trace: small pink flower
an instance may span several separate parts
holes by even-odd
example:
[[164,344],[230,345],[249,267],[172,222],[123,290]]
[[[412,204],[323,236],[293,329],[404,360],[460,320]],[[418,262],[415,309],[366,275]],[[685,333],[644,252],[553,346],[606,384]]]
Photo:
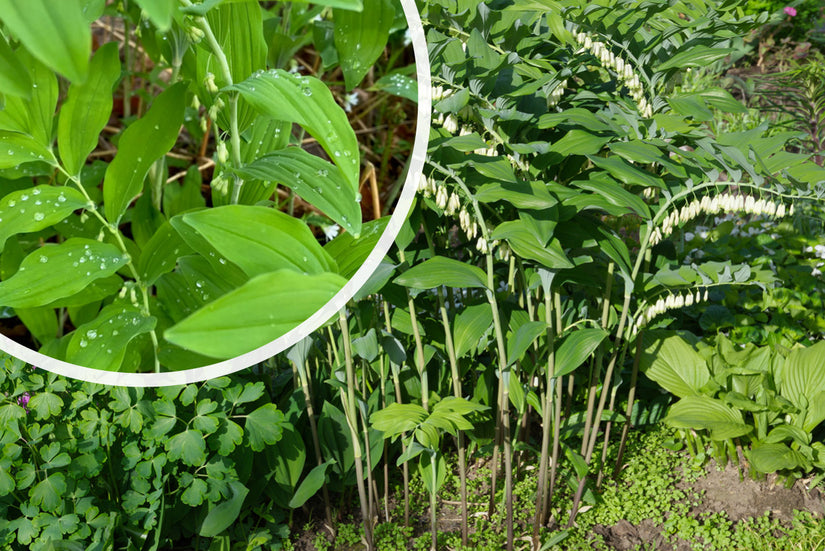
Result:
[[797,11],[794,7],[788,6],[784,7],[784,12],[791,17],[795,17],[797,15]]
[[17,404],[25,408],[27,413],[29,411],[27,406],[29,402],[30,398],[30,394],[28,392],[24,392],[22,395],[17,398]]

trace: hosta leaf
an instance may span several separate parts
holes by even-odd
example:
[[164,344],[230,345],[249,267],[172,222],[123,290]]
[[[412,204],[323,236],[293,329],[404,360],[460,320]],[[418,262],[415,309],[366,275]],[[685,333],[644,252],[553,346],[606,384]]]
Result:
[[66,101],[61,108],[58,123],[58,147],[64,168],[72,175],[78,175],[89,154],[97,147],[100,133],[108,121],[112,110],[112,89],[120,76],[121,70],[117,43],[112,42],[104,45],[97,51],[91,61],[89,78],[83,84],[74,84],[69,87]]
[[18,271],[10,278],[0,283],[0,305],[24,308],[43,306],[59,299],[73,295],[79,292],[92,282],[112,275],[128,262],[128,257],[124,255],[113,245],[83,238],[72,238],[60,244],[47,244],[37,249],[24,258]]
[[304,200],[315,206],[356,237],[361,233],[361,211],[359,198],[343,177],[339,168],[324,160],[297,147],[290,147],[261,157],[237,171],[246,178],[279,183],[291,189]]
[[259,206],[237,205],[227,205],[220,207],[186,213],[172,220],[172,225],[183,223],[196,231],[224,257],[238,266],[250,277],[281,269],[288,269],[303,273],[314,274],[337,271],[334,261],[318,243],[305,223],[275,209]]
[[699,390],[709,381],[710,375],[706,362],[692,347],[679,336],[673,335],[662,339],[658,339],[647,345],[640,359],[640,369],[646,376],[660,385],[666,390],[677,396],[682,398],[699,394]]
[[430,289],[444,285],[448,287],[463,288],[486,288],[487,275],[478,267],[450,258],[438,256],[430,259],[409,269],[393,281],[397,284],[418,289]]
[[0,251],[10,236],[20,233],[36,232],[49,227],[61,221],[75,210],[88,207],[89,203],[80,192],[73,188],[44,185],[12,192],[0,199]]
[[231,358],[253,350],[270,342],[291,330],[307,319],[332,298],[347,281],[334,274],[305,275],[289,270],[280,270],[255,277],[239,288],[208,304],[165,332],[165,337],[168,341],[201,354],[222,359]]
[[222,502],[209,511],[202,523],[198,534],[203,537],[213,537],[223,532],[235,523],[241,511],[245,498],[249,492],[247,488],[237,480],[231,480],[228,484],[230,491],[230,495],[227,501]]
[[23,3],[13,0],[0,0],[0,17],[14,36],[37,58],[46,65],[65,76],[72,82],[80,82],[85,80],[88,71],[92,40],[90,27],[84,18],[80,0],[62,0],[58,2],[47,0],[28,0]]
[[334,29],[334,41],[339,57],[339,63],[343,73],[347,90],[351,90],[361,82],[385,48],[395,17],[395,10],[391,0],[363,0],[363,11],[333,9]]
[[30,99],[32,94],[32,84],[31,79],[24,65],[20,60],[15,51],[13,51],[4,37],[0,36],[0,92],[7,94],[19,96],[25,99]]
[[45,147],[32,137],[26,134],[20,132],[5,130],[0,130],[0,143],[2,143],[2,147],[0,147],[0,169],[4,169],[16,167],[20,164],[35,161],[45,161],[54,165],[55,160],[53,155],[50,150]]
[[45,511],[52,512],[56,511],[62,503],[62,498],[67,488],[65,477],[63,473],[58,472],[50,475],[32,488],[29,493],[32,505],[38,506]]
[[355,194],[358,190],[360,164],[359,159],[359,148],[354,131],[350,126],[345,112],[338,106],[326,84],[314,77],[296,75],[276,68],[265,73],[257,73],[248,79],[233,86],[255,109],[276,119],[299,124],[318,141],[334,163],[339,166],[344,177]]
[[129,204],[142,191],[144,178],[152,164],[159,158],[165,155],[174,145],[177,139],[183,119],[186,91],[186,83],[179,83],[170,87],[159,95],[145,115],[130,125],[122,134],[118,143],[118,152],[107,169],[104,180],[103,189],[105,214],[108,220],[114,223],[118,223]]
[[825,419],[825,364],[825,341],[821,341],[807,348],[794,348],[787,357],[782,372],[782,382],[780,390],[781,395],[788,399],[796,406],[807,410],[802,426],[805,431],[811,431]]
[[798,451],[791,449],[788,445],[780,443],[755,443],[747,454],[752,467],[761,473],[772,473],[777,471],[786,469],[791,470],[795,469],[806,464],[805,457]]
[[144,315],[136,308],[121,302],[116,302],[103,308],[94,320],[77,328],[73,334],[66,351],[66,361],[79,365],[95,369],[114,371],[119,369],[126,351],[126,347],[133,338],[154,329],[156,322],[154,317]]
[[250,447],[253,451],[258,452],[262,451],[266,445],[274,445],[280,440],[284,429],[283,425],[285,422],[283,413],[279,410],[275,404],[269,403],[261,406],[246,416],[244,427],[244,431],[248,438]]
[[712,440],[725,440],[742,436],[749,433],[753,427],[745,423],[741,413],[720,401],[706,396],[687,396],[672,405],[664,421],[671,427],[697,430],[704,429],[709,431]]

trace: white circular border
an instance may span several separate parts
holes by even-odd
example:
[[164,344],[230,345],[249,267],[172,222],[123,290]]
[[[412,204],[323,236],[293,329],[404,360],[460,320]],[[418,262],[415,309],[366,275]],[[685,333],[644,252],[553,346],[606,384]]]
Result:
[[418,108],[416,132],[407,175],[397,206],[377,244],[354,275],[332,299],[301,324],[281,337],[255,350],[237,357],[206,366],[187,370],[161,373],[124,373],[104,371],[80,366],[52,358],[34,351],[0,334],[0,349],[32,365],[68,377],[108,385],[140,387],[155,387],[193,383],[230,374],[264,361],[299,342],[339,312],[365,283],[387,254],[410,210],[424,166],[429,136],[431,113],[431,79],[428,49],[419,13],[413,0],[400,0],[406,18],[413,47],[416,68],[418,89]]

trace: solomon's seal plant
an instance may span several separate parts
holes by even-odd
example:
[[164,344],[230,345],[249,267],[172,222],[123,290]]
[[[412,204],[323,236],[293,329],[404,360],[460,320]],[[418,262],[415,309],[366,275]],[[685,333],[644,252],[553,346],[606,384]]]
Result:
[[[171,370],[200,366],[248,352],[293,329],[335,295],[360,263],[347,246],[321,246],[319,238],[336,236],[338,226],[350,242],[363,234],[373,241],[383,222],[363,224],[360,204],[361,166],[359,143],[335,91],[291,57],[314,39],[318,72],[339,70],[348,92],[360,84],[387,44],[390,34],[402,29],[403,13],[389,0],[342,0],[297,6],[256,2],[131,1],[112,6],[79,0],[22,2],[0,1],[0,304],[10,325],[23,324],[26,344],[51,357],[91,368],[126,371]],[[384,87],[409,97],[411,79],[396,73]],[[313,227],[297,216],[302,211]]]

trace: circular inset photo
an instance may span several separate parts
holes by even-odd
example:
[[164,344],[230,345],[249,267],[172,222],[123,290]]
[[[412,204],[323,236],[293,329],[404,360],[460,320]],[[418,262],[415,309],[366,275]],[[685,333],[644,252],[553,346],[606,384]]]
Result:
[[336,315],[372,274],[394,239],[410,207],[423,166],[430,116],[429,65],[421,23],[412,0],[328,0],[317,3],[202,0],[171,2],[32,2],[0,13],[0,185],[0,348],[27,362],[70,377],[107,384],[151,386],[191,382],[224,375],[260,362],[292,345]]

